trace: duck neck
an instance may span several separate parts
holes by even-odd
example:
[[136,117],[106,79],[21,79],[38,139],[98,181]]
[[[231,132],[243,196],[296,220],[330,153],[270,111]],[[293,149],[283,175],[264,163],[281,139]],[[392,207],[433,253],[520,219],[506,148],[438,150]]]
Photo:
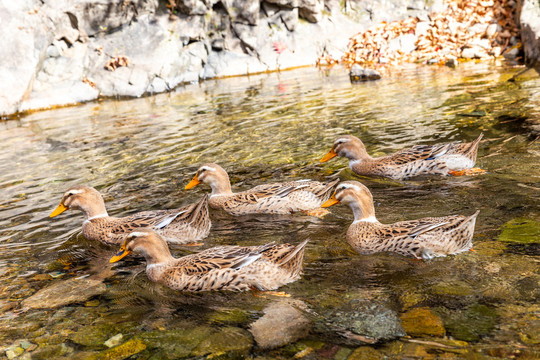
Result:
[[152,244],[152,246],[145,249],[144,254],[147,263],[147,267],[170,262],[174,260],[174,258],[171,254],[169,249],[164,240],[158,244]]
[[144,254],[147,262],[146,273],[150,280],[155,281],[159,281],[166,270],[170,268],[170,264],[175,260],[172,256],[167,247],[166,251],[162,249],[160,253]]
[[349,204],[349,205],[353,212],[354,216],[354,223],[361,222],[359,221],[375,222],[377,221],[375,215],[374,207],[372,202],[360,201],[356,201]]
[[217,180],[211,182],[210,185],[212,190],[211,195],[212,196],[230,195],[234,194],[232,192],[229,178],[224,179],[215,179]]
[[367,152],[364,146],[363,145],[361,146],[355,146],[354,148],[348,149],[347,153],[345,155],[351,165],[355,163],[359,163],[363,161],[370,160],[372,160],[372,158]]
[[89,206],[81,207],[82,212],[84,213],[85,218],[86,222],[96,218],[107,217],[108,215],[105,205],[103,201],[97,203],[95,203]]

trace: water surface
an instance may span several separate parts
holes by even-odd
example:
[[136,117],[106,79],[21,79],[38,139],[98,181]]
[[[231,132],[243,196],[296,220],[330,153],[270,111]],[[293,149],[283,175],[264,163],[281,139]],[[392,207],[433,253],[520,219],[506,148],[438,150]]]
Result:
[[[202,185],[190,191],[182,190],[202,162],[217,162],[229,172],[234,192],[268,182],[310,178],[322,181],[336,177],[360,180],[372,190],[378,220],[385,222],[452,214],[468,215],[480,208],[474,240],[476,251],[423,263],[389,254],[356,255],[343,239],[353,216],[347,207],[335,206],[324,220],[302,216],[234,218],[214,212],[212,232],[202,248],[223,244],[255,245],[273,241],[297,243],[309,237],[303,279],[281,289],[308,306],[315,321],[324,321],[324,312],[352,299],[381,301],[400,315],[416,308],[428,308],[444,322],[445,336],[412,336],[423,341],[464,341],[447,348],[400,340],[369,348],[378,356],[406,357],[534,357],[539,355],[540,240],[540,144],[523,126],[523,120],[539,118],[540,78],[514,84],[504,82],[517,70],[506,65],[468,63],[458,68],[411,66],[390,72],[380,81],[351,84],[344,68],[321,71],[309,68],[280,73],[216,80],[183,87],[172,93],[131,100],[108,100],[35,113],[0,123],[0,221],[0,345],[7,347],[22,338],[38,345],[31,358],[87,357],[106,349],[102,342],[121,332],[126,340],[150,331],[162,332],[203,330],[218,334],[237,331],[247,345],[239,350],[170,350],[176,338],[163,336],[134,358],[194,357],[210,354],[231,357],[264,355],[273,358],[289,358],[306,349],[305,358],[345,358],[356,349],[327,332],[314,329],[306,339],[274,351],[258,350],[246,329],[274,299],[234,293],[182,294],[151,283],[145,276],[143,259],[133,257],[113,266],[106,263],[116,249],[85,240],[80,233],[82,214],[68,211],[54,219],[47,218],[67,188],[79,184],[93,185],[104,195],[109,215],[124,216],[141,210],[175,208],[195,201],[210,189]],[[337,136],[350,133],[362,138],[372,156],[386,154],[414,144],[472,140],[483,132],[477,165],[488,171],[484,176],[455,178],[427,177],[403,182],[355,177],[341,158],[318,164]],[[18,313],[17,302],[52,283],[79,276],[102,277],[108,288],[102,296],[58,309]],[[176,246],[171,249],[176,257],[198,249]]]

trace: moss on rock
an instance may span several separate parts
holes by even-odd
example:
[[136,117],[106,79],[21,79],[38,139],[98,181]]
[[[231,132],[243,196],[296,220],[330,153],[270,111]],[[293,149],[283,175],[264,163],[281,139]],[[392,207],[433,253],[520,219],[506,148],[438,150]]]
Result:
[[526,243],[536,243],[540,242],[540,221],[535,220],[526,218],[516,218],[509,221],[503,225],[501,229],[502,231],[498,238],[499,241],[507,242]]
[[110,349],[104,351],[89,357],[89,360],[122,360],[128,358],[145,350],[146,349],[146,345],[142,340],[138,339],[132,339],[120,345]]

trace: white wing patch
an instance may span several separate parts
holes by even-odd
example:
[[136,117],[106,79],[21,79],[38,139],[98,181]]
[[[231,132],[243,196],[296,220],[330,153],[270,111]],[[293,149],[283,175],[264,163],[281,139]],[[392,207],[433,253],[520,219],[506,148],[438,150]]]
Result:
[[184,213],[188,210],[184,210],[184,211],[179,212],[174,215],[169,217],[165,219],[154,227],[157,229],[161,229],[167,226],[173,221],[180,215],[183,213]]

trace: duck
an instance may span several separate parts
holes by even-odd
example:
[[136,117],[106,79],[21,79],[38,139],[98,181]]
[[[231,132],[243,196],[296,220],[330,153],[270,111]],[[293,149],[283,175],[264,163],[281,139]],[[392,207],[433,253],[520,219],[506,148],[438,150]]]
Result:
[[288,214],[298,211],[317,216],[316,211],[330,196],[334,186],[339,182],[339,178],[326,183],[309,180],[301,180],[260,185],[246,191],[236,193],[232,192],[228,174],[221,166],[211,163],[201,165],[192,180],[185,187],[186,191],[202,183],[208,184],[212,190],[209,200],[210,208],[221,209],[232,215],[261,214]]
[[146,260],[146,273],[150,280],[164,285],[174,290],[189,292],[197,292],[217,290],[226,290],[238,292],[250,290],[265,291],[274,290],[299,278],[301,274],[303,257],[308,239],[297,245],[271,243],[258,246],[218,246],[179,258],[174,258],[171,254],[167,244],[159,234],[150,229],[142,229],[130,233],[125,239],[119,251],[110,259],[110,263],[116,262],[133,252],[142,254]]
[[483,136],[481,133],[476,140],[468,143],[460,143],[456,142],[432,145],[418,145],[401,150],[391,155],[373,158],[367,153],[365,146],[360,139],[352,135],[343,135],[336,139],[331,149],[319,162],[323,163],[337,156],[346,157],[349,161],[349,168],[358,175],[371,176],[380,176],[398,180],[404,180],[415,176],[431,174],[460,176],[465,175],[474,175],[484,173],[482,169],[474,168],[479,144]]
[[170,243],[182,244],[195,243],[209,235],[211,224],[208,207],[208,195],[204,196],[197,202],[175,210],[162,210],[144,211],[125,217],[113,217],[108,215],[103,198],[95,188],[83,185],[70,187],[63,195],[59,205],[50,215],[52,219],[67,210],[79,210],[83,212],[85,219],[82,226],[82,233],[85,238],[108,244],[117,244],[122,243],[128,234],[136,229],[148,227],[153,229],[165,238]]
[[341,203],[347,205],[352,209],[354,216],[354,221],[347,230],[346,237],[348,243],[358,252],[362,254],[371,254],[379,252],[391,252],[424,260],[456,254],[472,249],[472,240],[478,211],[469,216],[455,215],[440,217],[428,217],[415,220],[403,221],[391,224],[383,224],[376,220],[372,195],[367,187],[356,181],[344,181],[337,186],[334,194],[321,206],[325,208]]

